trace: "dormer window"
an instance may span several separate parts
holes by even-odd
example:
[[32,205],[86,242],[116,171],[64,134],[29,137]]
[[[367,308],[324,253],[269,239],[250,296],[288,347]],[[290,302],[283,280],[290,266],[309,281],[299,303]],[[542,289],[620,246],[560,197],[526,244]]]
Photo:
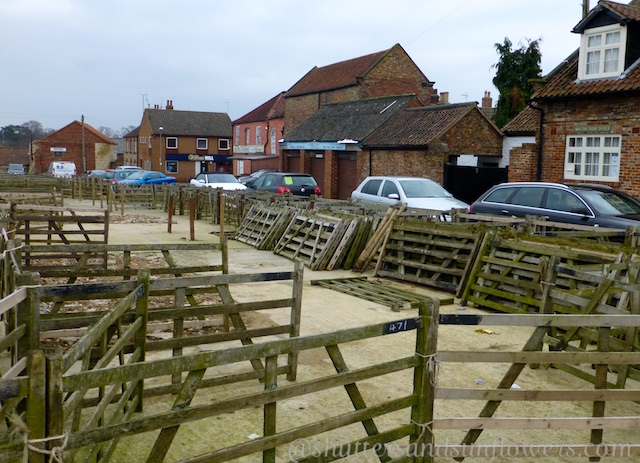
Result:
[[627,28],[616,24],[612,25],[590,29],[586,29],[582,35],[580,53],[580,65],[578,79],[584,79],[608,78],[620,76],[624,70],[624,63]]

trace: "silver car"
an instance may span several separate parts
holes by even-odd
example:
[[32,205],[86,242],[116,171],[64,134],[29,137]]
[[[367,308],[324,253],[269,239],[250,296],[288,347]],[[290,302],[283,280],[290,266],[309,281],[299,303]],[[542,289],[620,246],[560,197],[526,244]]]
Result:
[[455,198],[439,184],[427,178],[391,176],[372,176],[366,178],[351,195],[352,199],[367,204],[392,205],[402,202],[409,208],[423,209],[446,212],[456,208],[469,208],[467,204]]

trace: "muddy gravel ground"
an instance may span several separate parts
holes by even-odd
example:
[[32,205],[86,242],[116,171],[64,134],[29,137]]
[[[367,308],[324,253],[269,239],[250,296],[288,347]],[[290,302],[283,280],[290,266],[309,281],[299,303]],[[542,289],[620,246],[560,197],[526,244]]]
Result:
[[[313,272],[305,268],[301,334],[308,335],[413,317],[417,310],[393,311],[388,307],[309,284],[314,279],[358,276],[349,271]],[[245,410],[190,423],[181,427],[165,461],[176,461],[210,452],[217,448],[248,441],[262,433],[262,407]],[[188,217],[174,216],[173,232],[168,235],[165,212],[137,208],[118,218],[119,212],[113,212],[109,243],[183,243],[189,240]],[[501,351],[520,350],[532,332],[531,328],[487,327],[482,332],[471,326],[441,326],[438,335],[438,350]],[[353,408],[344,389],[335,389],[278,403],[278,431],[321,420]],[[348,367],[354,368],[413,354],[415,347],[415,331],[350,344],[341,348]],[[496,386],[509,366],[505,364],[458,364],[438,364],[437,381],[439,387],[489,388]],[[589,444],[589,431],[541,430],[514,430],[505,431],[486,430],[480,437],[478,444],[540,445],[545,444]],[[592,413],[592,402],[533,402],[515,403],[503,402],[496,415],[503,417],[589,417]],[[231,239],[229,255],[231,273],[249,273],[293,269],[293,262],[267,251],[260,251]],[[514,386],[525,389],[592,389],[592,385],[559,370],[525,368]],[[412,389],[412,372],[402,372],[358,384],[367,404],[379,403],[410,393]],[[121,439],[113,461],[130,463],[145,460],[157,433]],[[301,353],[299,361],[298,382],[335,372],[326,351],[314,350]],[[251,301],[289,296],[292,288],[287,283],[250,284],[241,291],[231,291],[237,301]],[[236,395],[259,391],[265,386],[257,383],[225,386],[198,392],[193,404],[213,403]],[[436,417],[477,417],[485,401],[438,401],[436,405]],[[333,443],[365,437],[362,425],[352,425],[338,431],[312,438],[302,444],[316,445],[323,449]],[[589,461],[586,457],[509,458],[488,454],[490,458],[467,457],[466,462],[507,461],[529,462],[550,461],[564,462]],[[605,430],[604,442],[640,443],[638,429]],[[257,313],[247,320],[249,324],[286,323],[290,314],[283,310]],[[640,405],[626,402],[607,403],[607,415],[640,416]],[[403,410],[375,420],[380,431],[409,422],[409,413]],[[178,256],[177,261],[194,264],[220,263],[220,255],[190,252]],[[217,242],[216,227],[204,221],[197,221],[195,242]],[[300,447],[282,446],[277,451],[279,461],[299,460],[308,455]],[[174,398],[146,400],[144,413],[150,415],[169,409]],[[436,430],[437,443],[459,444],[465,431]],[[440,307],[441,313],[482,313],[478,309],[453,304]],[[401,288],[445,298],[451,295],[394,282]],[[370,451],[350,457],[349,461],[379,461],[374,453]],[[614,457],[603,461],[627,462],[638,461],[634,458]],[[240,461],[261,461],[261,455],[257,454]],[[437,462],[454,461],[451,457],[436,457]],[[638,388],[638,383],[630,380],[628,388]],[[278,378],[279,386],[288,384],[284,378]],[[184,353],[207,350],[204,346]],[[225,367],[229,373],[240,366]],[[402,453],[403,447],[399,446],[394,450]],[[239,347],[239,342],[228,346]],[[86,200],[82,206],[91,206]]]

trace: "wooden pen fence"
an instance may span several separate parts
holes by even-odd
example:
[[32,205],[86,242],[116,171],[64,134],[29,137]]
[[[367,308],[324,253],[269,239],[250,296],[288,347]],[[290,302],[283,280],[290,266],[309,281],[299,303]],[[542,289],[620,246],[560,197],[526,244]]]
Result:
[[109,211],[104,209],[86,208],[74,208],[32,205],[24,204],[12,204],[6,205],[0,204],[0,210],[7,214],[7,233],[9,239],[20,238],[24,244],[55,244],[92,243],[108,243]]

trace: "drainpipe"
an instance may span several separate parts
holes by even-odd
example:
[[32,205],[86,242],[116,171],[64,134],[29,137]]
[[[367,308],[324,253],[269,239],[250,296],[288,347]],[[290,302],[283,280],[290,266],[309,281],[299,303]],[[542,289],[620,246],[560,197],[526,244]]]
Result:
[[544,138],[543,134],[544,116],[544,112],[542,108],[533,105],[532,102],[528,102],[528,106],[535,110],[539,111],[540,115],[539,130],[539,138],[538,145],[537,162],[536,177],[536,181],[541,181],[542,177],[543,159],[543,144]]

